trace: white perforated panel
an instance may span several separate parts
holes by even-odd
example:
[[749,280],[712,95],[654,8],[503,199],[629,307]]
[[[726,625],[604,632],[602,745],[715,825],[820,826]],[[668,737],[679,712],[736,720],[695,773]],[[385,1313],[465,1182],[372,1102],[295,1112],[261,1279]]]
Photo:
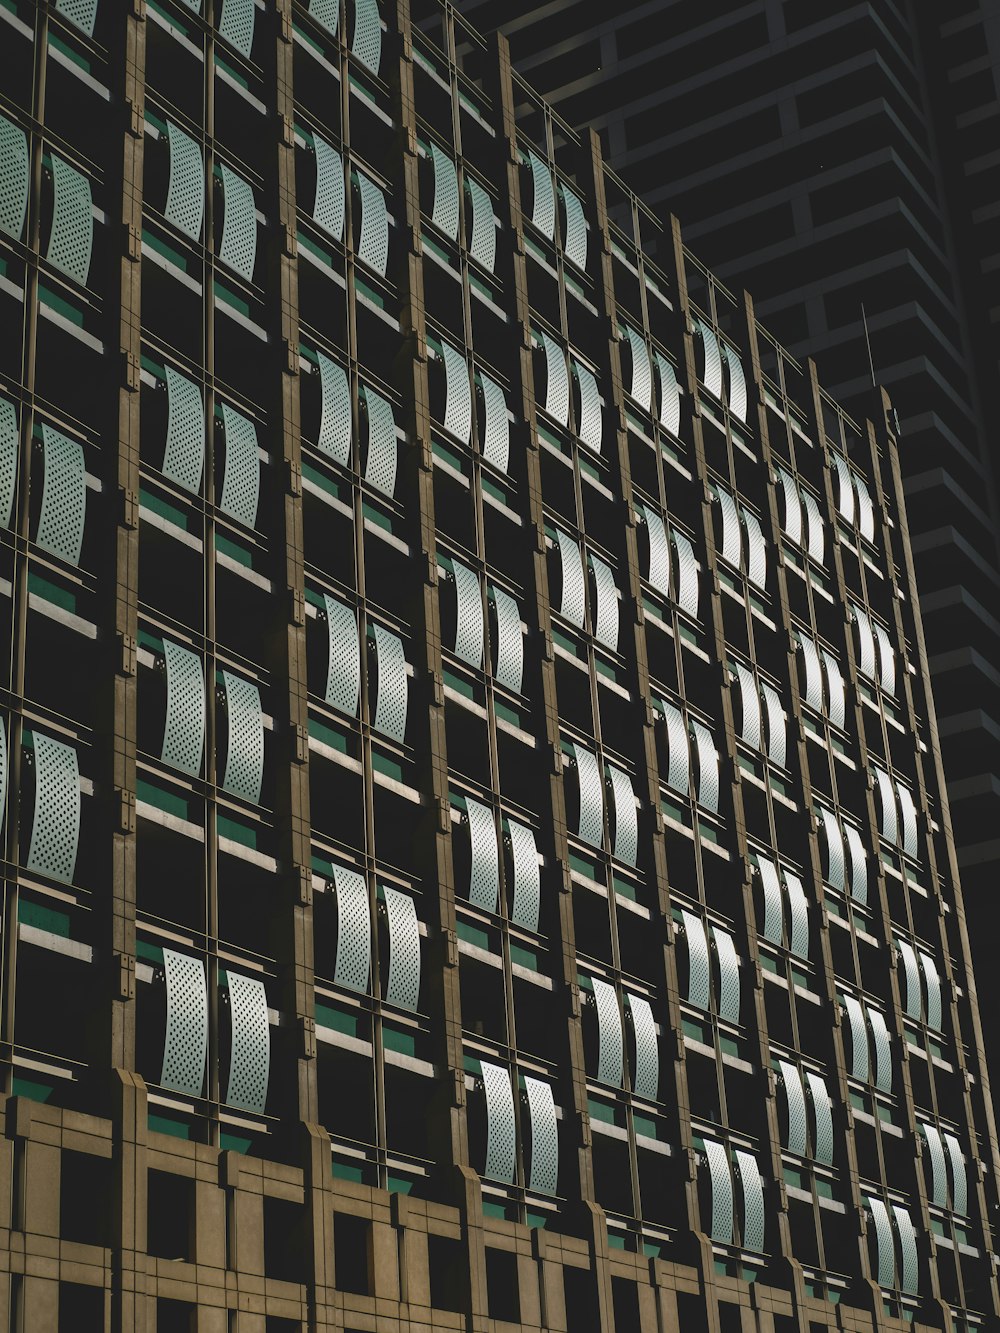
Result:
[[531,1130],[531,1161],[529,1187],[539,1192],[555,1194],[558,1180],[558,1129],[551,1085],[525,1075],[524,1081],[528,1101]]
[[687,947],[689,978],[687,1000],[692,1004],[704,1010],[708,1010],[710,1006],[710,974],[708,941],[704,923],[700,918],[683,909],[681,913]]
[[719,973],[719,986],[718,1011],[720,1016],[730,1022],[739,1023],[740,1017],[740,993],[739,960],[733,938],[729,933],[713,925],[712,934],[716,950]]
[[56,0],[55,10],[89,37],[93,36],[94,29],[98,7],[98,0]]
[[921,967],[923,972],[926,991],[926,1024],[934,1030],[942,1030],[942,998],[940,977],[935,960],[929,955],[920,950],[919,956]]
[[632,1089],[636,1096],[655,1101],[658,1093],[659,1058],[655,1022],[649,1000],[626,992],[625,996],[632,1021],[635,1051],[635,1059]]
[[652,413],[656,409],[652,399],[652,371],[648,349],[642,334],[629,325],[623,325],[623,331],[630,348],[630,357],[631,371],[629,393],[641,405],[643,409]]
[[395,420],[391,404],[371,387],[363,385],[361,389],[362,402],[367,413],[367,454],[365,466],[365,479],[368,484],[388,496],[392,496],[395,490],[397,463],[397,448]]
[[599,454],[602,448],[603,433],[602,409],[598,383],[592,372],[571,357],[571,365],[573,376],[578,388],[579,400],[579,408],[577,416],[577,432],[581,441]]
[[876,783],[877,802],[879,817],[879,825],[881,836],[887,841],[893,844],[898,844],[898,822],[894,784],[886,772],[873,764],[871,767]]
[[670,597],[670,548],[665,526],[662,517],[655,511],[644,505],[640,505],[639,509],[646,528],[649,558],[646,578],[650,585],[663,597]]
[[737,505],[732,495],[722,487],[716,487],[715,491],[721,514],[721,543],[719,554],[739,571],[741,567],[742,536]]
[[36,537],[37,545],[73,565],[79,564],[83,541],[87,501],[84,452],[82,446],[48,425],[43,423],[44,481]]
[[354,610],[324,592],[328,634],[328,666],[325,693],[326,702],[353,716],[357,716],[360,688],[360,654],[357,624]]
[[253,189],[244,179],[224,164],[219,165],[223,186],[224,214],[222,235],[218,254],[219,260],[249,282],[253,280],[256,259],[257,227]]
[[760,681],[760,687],[764,702],[767,722],[767,754],[772,763],[779,767],[784,768],[786,764],[787,748],[786,718],[778,692],[766,682]]
[[560,181],[559,191],[563,201],[565,216],[565,227],[563,241],[566,258],[582,271],[586,271],[587,261],[587,226],[582,202],[577,195]]
[[51,156],[53,187],[53,214],[46,258],[53,266],[83,286],[87,284],[92,254],[94,221],[90,180],[61,159],[53,152]]
[[828,703],[827,716],[833,726],[843,730],[845,722],[846,702],[845,687],[838,661],[825,649],[821,649],[821,655],[826,683],[826,695]]
[[400,743],[404,742],[406,729],[408,686],[404,651],[401,639],[386,628],[377,624],[371,626],[374,643],[377,674],[376,707],[372,725],[375,730]]
[[783,913],[781,888],[777,866],[769,859],[757,853],[754,858],[760,875],[764,905],[764,920],[761,932],[764,938],[779,946],[783,943]]
[[507,1068],[482,1061],[481,1070],[486,1101],[487,1125],[487,1155],[484,1175],[488,1178],[510,1184],[514,1179],[516,1140],[515,1113],[509,1072]]
[[594,846],[599,847],[603,846],[603,785],[597,758],[588,750],[575,743],[571,747],[577,777],[579,805],[578,837]]
[[880,1287],[891,1288],[895,1286],[895,1259],[892,1228],[887,1208],[881,1199],[865,1197],[864,1202],[868,1207],[875,1227],[877,1251],[876,1280]]
[[754,1154],[736,1148],[734,1156],[739,1175],[742,1194],[742,1245],[744,1249],[759,1253],[763,1251],[764,1245],[765,1219],[762,1184],[758,1165]]
[[851,477],[851,470],[845,460],[838,453],[832,453],[832,461],[837,477],[836,491],[837,495],[837,508],[840,515],[848,525],[853,525],[855,513],[855,497]]
[[818,812],[822,827],[826,853],[826,879],[833,887],[846,892],[844,841],[839,822],[834,814],[825,807],[819,807]]
[[514,882],[513,897],[510,913],[511,919],[517,924],[531,931],[537,931],[540,907],[540,871],[537,849],[533,830],[512,819],[507,821],[507,838],[510,848]]
[[168,419],[163,467],[163,473],[167,478],[195,495],[200,491],[204,460],[205,425],[201,387],[166,365],[165,370],[168,398]]
[[807,1151],[807,1124],[805,1098],[800,1072],[796,1066],[785,1060],[778,1061],[784,1093],[787,1127],[787,1133],[785,1146],[789,1151],[805,1157]]
[[166,713],[161,759],[165,764],[193,776],[200,774],[205,734],[205,689],[202,663],[197,654],[165,638],[163,647],[166,669]]
[[789,907],[790,929],[789,948],[792,953],[804,959],[808,959],[809,951],[809,926],[808,905],[803,884],[799,877],[786,870],[784,876]]
[[371,918],[368,891],[364,877],[356,872],[340,866],[334,866],[337,912],[337,940],[334,975],[334,983],[359,993],[367,993],[369,985],[371,946]]
[[309,0],[308,9],[312,17],[332,35],[336,35],[339,27],[340,5],[340,0]]
[[863,905],[868,903],[868,876],[867,855],[859,831],[845,820],[844,829],[851,867],[851,896]]
[[929,1156],[931,1167],[931,1175],[929,1192],[932,1200],[939,1207],[947,1207],[948,1198],[946,1169],[944,1149],[940,1132],[935,1125],[928,1123],[920,1123],[919,1127],[924,1137],[928,1150],[924,1157]]
[[523,637],[519,609],[515,600],[500,589],[491,587],[496,619],[495,670],[495,678],[501,685],[515,693],[521,694],[523,675]]
[[9,527],[11,522],[18,466],[19,438],[17,414],[14,404],[0,396],[0,526]]
[[531,173],[533,185],[533,201],[531,221],[549,240],[554,240],[555,226],[555,199],[552,178],[548,165],[530,150],[526,150],[525,156]]
[[321,228],[338,241],[343,241],[345,217],[345,182],[343,161],[339,152],[325,141],[320,135],[313,131],[312,137],[316,168],[316,185],[313,212],[313,219]]
[[615,987],[602,979],[594,977],[592,981],[594,999],[597,1012],[599,1035],[599,1053],[596,1080],[617,1087],[621,1086],[623,1078],[623,1034],[621,1014]]
[[459,214],[459,194],[457,169],[451,157],[441,149],[437,143],[432,141],[430,145],[430,152],[433,168],[434,194],[432,210],[432,222],[453,241],[458,240]]
[[357,172],[356,177],[361,203],[361,223],[358,244],[357,257],[382,276],[386,276],[388,257],[388,216],[385,196],[379,186],[361,172]]
[[720,347],[715,332],[699,319],[695,320],[696,331],[701,341],[703,358],[701,378],[707,389],[718,399],[722,400],[722,371]]
[[851,1077],[867,1083],[869,1075],[869,1051],[867,1027],[864,1016],[864,1011],[859,1001],[854,996],[843,996],[843,1000],[848,1016],[851,1035]]
[[624,771],[612,764],[607,764],[607,771],[611,786],[614,814],[613,854],[616,858],[634,867],[637,859],[638,827],[636,800],[631,780]]
[[889,636],[885,629],[877,622],[873,622],[872,626],[878,645],[879,673],[879,679],[882,690],[889,695],[894,695],[896,690],[896,660]]
[[462,820],[468,830],[470,849],[470,867],[469,902],[474,906],[492,913],[497,911],[499,888],[499,852],[493,810],[470,798],[466,798],[466,810]]
[[482,595],[478,575],[453,558],[452,565],[453,584],[456,601],[456,633],[454,650],[457,657],[472,667],[478,668],[482,665],[484,642],[484,625]]
[[682,713],[674,706],[663,701],[663,716],[667,734],[668,766],[666,778],[667,785],[686,798],[689,794],[689,765],[690,755],[687,731]]
[[906,855],[915,860],[918,858],[918,840],[917,813],[912,794],[909,788],[897,779],[895,785],[897,795],[901,826],[901,845]]
[[469,246],[472,256],[490,272],[494,272],[496,256],[496,221],[491,198],[484,188],[465,172],[465,184],[470,196],[472,208],[471,240]]
[[349,383],[345,369],[320,352],[317,353],[322,397],[321,417],[317,444],[320,451],[327,455],[343,466],[347,466],[350,461],[352,430],[352,407]]
[[671,529],[671,536],[677,557],[677,601],[681,609],[694,619],[698,619],[699,591],[699,568],[690,539],[675,529]]
[[421,972],[420,934],[414,901],[408,895],[389,886],[383,886],[388,923],[390,956],[385,1000],[389,1003],[414,1012],[418,1010]]
[[259,804],[263,778],[264,756],[264,737],[263,714],[259,689],[257,685],[224,670],[222,673],[227,707],[228,744],[223,789],[227,792],[255,804]]
[[201,1097],[204,1081],[208,1042],[208,1003],[204,961],[165,948],[163,952],[166,995],[165,1033],[160,1084],[191,1097]]
[[727,367],[729,384],[728,404],[730,411],[742,421],[747,423],[747,394],[745,377],[741,360],[737,352],[730,345],[723,343],[722,350]]
[[833,1164],[833,1132],[831,1102],[825,1081],[819,1074],[809,1071],[806,1075],[812,1106],[814,1122],[814,1156],[817,1161],[829,1166]]
[[476,381],[481,397],[481,417],[480,426],[481,446],[483,457],[500,471],[507,473],[509,462],[510,428],[506,400],[503,389],[481,371],[476,371]]
[[718,814],[720,793],[719,756],[709,730],[700,722],[692,720],[691,725],[697,758],[698,774],[696,791],[699,803],[707,810]]
[[227,975],[232,1036],[229,1079],[225,1101],[229,1105],[259,1114],[264,1113],[269,1082],[270,1040],[266,992],[262,981],[229,971]]
[[580,549],[577,540],[561,529],[557,529],[555,535],[560,560],[561,580],[560,614],[578,628],[583,629],[585,617],[585,584],[583,564]]
[[225,470],[220,505],[223,512],[249,528],[255,528],[260,486],[260,456],[256,428],[253,422],[226,404],[222,404],[225,439]]
[[880,1091],[888,1093],[892,1092],[892,1068],[890,1035],[883,1012],[870,1006],[866,1006],[875,1054],[875,1084]]
[[794,545],[802,545],[802,500],[798,486],[792,476],[779,466],[777,473],[782,490],[783,502],[783,514],[782,527],[785,534]]
[[853,480],[858,514],[858,526],[862,536],[868,541],[874,543],[875,537],[875,518],[873,504],[868,486],[864,479],[855,472]]
[[255,25],[255,0],[223,0],[221,18],[219,24],[219,33],[228,41],[248,60],[251,56]]
[[546,412],[565,428],[569,424],[569,380],[565,353],[562,347],[544,332],[539,333],[545,361],[545,396],[544,407]]
[[76,748],[37,732],[32,732],[35,781],[33,821],[27,863],[27,869],[67,883],[73,882],[79,840],[81,808],[80,779]]
[[954,1212],[963,1215],[968,1211],[968,1185],[965,1158],[958,1140],[953,1133],[945,1131],[943,1136],[951,1169],[952,1191],[952,1207]]
[[892,1208],[900,1247],[900,1266],[899,1285],[901,1290],[909,1294],[918,1294],[918,1276],[919,1268],[915,1229],[908,1210],[899,1204],[893,1204]]
[[722,1143],[705,1138],[704,1147],[711,1179],[711,1220],[710,1233],[712,1240],[727,1245],[732,1243],[734,1228],[733,1197],[733,1184],[727,1151]]
[[472,402],[469,369],[464,355],[445,341],[441,345],[446,377],[446,402],[444,420],[444,428],[465,444],[470,444],[472,427]]
[[24,131],[0,114],[0,230],[20,241],[24,225],[27,207],[29,186],[29,160],[27,139]]
[[762,749],[761,714],[760,699],[753,673],[738,661],[734,666],[737,681],[741,719],[740,734],[743,741],[753,749],[758,750]]
[[746,506],[741,506],[741,515],[746,538],[747,548],[746,571],[749,581],[762,591],[766,591],[767,571],[767,550],[764,536],[759,519]]
[[204,167],[200,145],[170,121],[166,124],[169,150],[169,181],[164,217],[193,241],[200,237],[203,219],[205,194]]
[[593,553],[588,552],[588,561],[592,575],[594,596],[592,604],[592,629],[596,639],[613,652],[618,650],[619,628],[619,614],[618,591],[613,572],[607,564]]
[[379,75],[382,40],[380,14],[377,0],[355,0],[355,20],[351,48],[358,60],[374,74]]

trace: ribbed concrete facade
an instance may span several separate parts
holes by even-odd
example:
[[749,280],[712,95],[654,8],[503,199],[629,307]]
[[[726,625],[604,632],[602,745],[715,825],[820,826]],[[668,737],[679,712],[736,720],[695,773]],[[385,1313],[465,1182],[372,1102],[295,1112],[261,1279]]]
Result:
[[512,72],[504,39],[483,42],[448,10],[394,3],[16,1],[0,8],[0,586],[11,648],[3,670],[4,896],[0,1323],[19,1333],[90,1329],[251,1333],[544,1329],[556,1333],[978,1329],[995,1321],[996,1136],[913,570],[891,401],[872,392],[866,418],[851,418],[757,318],[605,165],[597,136],[578,136]]

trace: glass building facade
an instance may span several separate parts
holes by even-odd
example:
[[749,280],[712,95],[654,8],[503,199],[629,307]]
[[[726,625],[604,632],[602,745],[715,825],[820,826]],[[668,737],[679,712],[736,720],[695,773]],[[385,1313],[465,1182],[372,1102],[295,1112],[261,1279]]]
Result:
[[0,1301],[12,1333],[106,1330],[225,1333],[517,1328],[629,1333],[986,1328],[998,1312],[991,1220],[997,1203],[996,1138],[887,396],[857,423],[692,254],[604,164],[596,135],[578,136],[512,72],[504,39],[482,40],[446,5],[298,0],[3,0],[0,19],[0,596],[9,651],[2,660],[4,849],[0,1223],[7,1237]]

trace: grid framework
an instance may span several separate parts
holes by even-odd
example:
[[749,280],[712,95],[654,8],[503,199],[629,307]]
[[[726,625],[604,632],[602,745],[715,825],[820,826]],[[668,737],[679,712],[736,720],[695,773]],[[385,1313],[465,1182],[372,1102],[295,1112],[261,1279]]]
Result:
[[6,812],[2,1061],[6,1110],[1,1198],[9,1328],[250,1331],[517,1327],[562,1330],[981,1328],[998,1315],[990,1212],[996,1205],[996,1139],[887,396],[857,425],[756,319],[604,165],[596,136],[580,138],[512,72],[503,38],[484,43],[446,5],[427,36],[398,3],[16,0],[0,9],[0,295],[9,332],[0,366],[0,488],[10,517],[0,543],[7,640],[2,773]]

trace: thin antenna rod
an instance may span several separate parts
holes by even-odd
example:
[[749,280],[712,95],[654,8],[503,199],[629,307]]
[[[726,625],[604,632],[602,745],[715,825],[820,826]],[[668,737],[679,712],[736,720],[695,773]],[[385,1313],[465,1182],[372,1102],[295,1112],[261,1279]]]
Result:
[[864,303],[862,301],[861,306],[861,312],[869,360],[872,383],[873,387],[877,387],[871,348],[869,333]]

